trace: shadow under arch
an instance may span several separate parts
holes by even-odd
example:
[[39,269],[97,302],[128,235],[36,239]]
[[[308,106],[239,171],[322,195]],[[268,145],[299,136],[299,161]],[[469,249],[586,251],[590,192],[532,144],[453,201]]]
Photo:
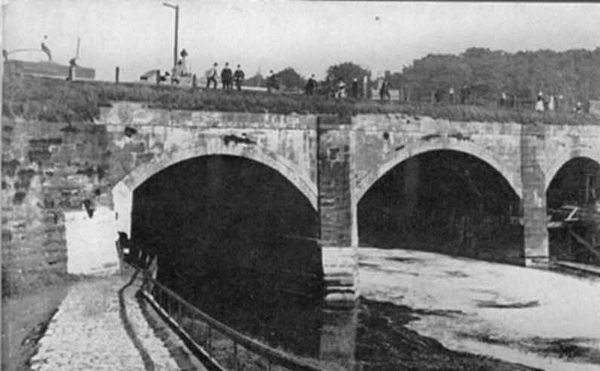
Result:
[[[318,333],[314,330],[316,322],[304,313],[306,309],[293,307],[290,303],[320,301],[323,280],[320,250],[316,247],[317,213],[302,193],[281,174],[268,166],[241,156],[213,155],[192,158],[169,167],[151,177],[134,190],[131,239],[151,256],[155,256],[157,279],[200,309],[237,330],[279,346],[285,346],[302,354],[318,354]],[[300,343],[293,336],[300,332],[311,340]]]
[[519,198],[522,198],[522,185],[519,172],[512,171],[487,150],[481,147],[465,141],[438,141],[440,140],[416,145],[410,145],[395,153],[389,160],[370,172],[357,182],[354,193],[353,202],[355,209],[363,197],[375,183],[398,165],[411,158],[428,152],[445,150],[464,153],[473,156],[486,163],[497,171],[508,183]]
[[356,205],[357,230],[357,240],[360,246],[388,249],[414,249],[520,265],[524,262],[523,235],[522,227],[514,222],[514,218],[520,211],[520,197],[504,175],[480,157],[460,151],[445,149],[435,149],[415,154],[398,163],[383,174],[366,192]]
[[580,152],[576,152],[558,157],[551,170],[552,178],[546,179],[547,185],[545,194],[547,207],[553,220],[559,221],[571,212],[574,207],[580,207],[581,213],[575,214],[576,222],[560,224],[548,229],[549,253],[552,260],[567,261],[586,264],[600,265],[600,257],[593,247],[598,237],[597,226],[597,215],[600,190],[600,161],[595,159]]
[[257,162],[275,170],[294,185],[309,201],[314,210],[317,210],[317,185],[299,171],[298,166],[282,156],[267,149],[257,146],[233,145],[223,145],[221,138],[215,138],[214,142],[210,142],[205,146],[191,146],[171,151],[167,150],[157,157],[135,168],[115,185],[112,191],[114,207],[116,214],[116,230],[131,235],[131,216],[134,190],[152,176],[171,166],[184,161],[205,156],[222,155],[245,158]]
[[596,162],[596,163],[600,165],[600,150],[595,150],[585,147],[571,149],[563,151],[552,159],[547,165],[544,170],[545,178],[545,191],[547,192],[552,182],[560,170],[568,163],[572,160],[579,158],[586,158]]

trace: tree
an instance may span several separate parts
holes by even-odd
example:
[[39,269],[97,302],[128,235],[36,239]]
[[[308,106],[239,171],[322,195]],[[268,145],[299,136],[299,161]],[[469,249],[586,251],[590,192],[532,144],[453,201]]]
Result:
[[339,64],[330,66],[327,70],[327,77],[329,81],[334,83],[341,78],[347,85],[355,78],[361,82],[365,75],[370,77],[371,73],[369,70],[365,69],[358,65],[351,62],[346,62]]
[[280,85],[285,88],[292,89],[303,89],[305,85],[305,79],[292,68],[288,67],[276,73],[275,76]]
[[414,61],[411,66],[403,68],[401,77],[390,74],[393,79],[402,83],[413,99],[426,99],[434,91],[448,91],[449,87],[467,86],[472,100],[495,101],[504,92],[510,97],[514,97],[523,104],[531,104],[539,91],[546,95],[550,94],[564,97],[562,105],[573,105],[576,100],[598,99],[600,95],[600,48],[593,50],[570,50],[563,52],[556,52],[551,50],[521,51],[514,54],[483,48],[469,48],[459,55],[430,55]]

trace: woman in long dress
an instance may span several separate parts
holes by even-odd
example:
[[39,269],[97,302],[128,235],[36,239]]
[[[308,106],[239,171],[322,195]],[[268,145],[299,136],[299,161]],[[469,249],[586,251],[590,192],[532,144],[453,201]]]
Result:
[[535,106],[535,110],[538,111],[544,111],[544,105],[543,94],[540,92],[537,97],[537,101]]

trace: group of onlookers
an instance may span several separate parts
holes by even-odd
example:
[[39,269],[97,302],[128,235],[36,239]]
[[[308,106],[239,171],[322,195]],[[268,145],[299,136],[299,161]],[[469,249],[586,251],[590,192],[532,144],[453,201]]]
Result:
[[[234,83],[238,91],[241,91],[242,84],[245,78],[245,74],[238,63],[236,71],[232,72],[228,62],[226,62],[224,67],[220,73],[220,78],[223,90],[232,90]],[[219,74],[217,70],[218,63],[216,61],[211,68],[206,71],[205,75],[207,80],[206,84],[206,88],[209,89],[212,83],[214,89],[216,89],[218,84],[218,80]]]
[[[222,84],[222,88],[225,90],[232,90],[235,83],[237,90],[241,90],[242,85],[245,78],[245,74],[240,65],[237,65],[237,68],[234,73],[229,66],[229,62],[226,62],[224,67],[219,73],[217,69],[219,63],[215,62],[212,67],[205,72],[206,82],[206,88],[208,89],[212,85],[216,90],[218,83],[219,77]],[[173,70],[171,81],[174,84],[179,84],[184,77],[193,76],[188,70],[186,59],[188,55],[187,51],[183,49],[180,54],[181,58],[177,62]]]
[[555,96],[553,95],[546,96],[541,92],[539,92],[537,96],[536,102],[534,107],[536,111],[554,111],[558,108],[556,106],[557,104],[557,100]]
[[[559,99],[562,99],[562,96],[557,97],[554,95],[545,95],[541,92],[539,92],[536,99],[535,108],[536,111],[544,112],[545,111],[553,111],[558,110],[558,105]],[[583,106],[581,101],[576,101],[574,109],[573,107],[573,112],[578,113],[583,113]]]
[[[223,90],[232,90],[235,83],[237,91],[241,90],[246,75],[238,63],[236,70],[232,71],[227,61],[220,73],[217,69],[219,63],[215,62],[205,73],[207,90],[212,86],[216,89],[220,78]],[[353,79],[349,89],[342,78],[338,78],[336,82],[332,83],[329,78],[324,82],[327,95],[336,98],[343,98],[350,97],[356,99],[361,98],[361,88],[357,78]],[[535,111],[553,111],[558,110],[559,97],[552,95],[545,95],[539,91],[534,107]],[[188,70],[186,60],[187,52],[184,48],[180,54],[180,58],[173,70],[172,83],[179,84],[182,77],[191,76]],[[450,87],[447,92],[449,103],[454,103],[458,100],[461,104],[465,104],[471,94],[469,87],[465,84],[456,95],[454,87]],[[379,100],[391,100],[390,90],[392,85],[385,79],[381,79],[378,84]],[[306,95],[315,95],[319,84],[312,73],[305,85],[304,91]],[[272,69],[266,80],[267,91],[271,93],[273,89],[279,89],[279,83]],[[511,106],[506,92],[501,92],[499,103],[500,107],[507,107]],[[432,101],[438,103],[442,102],[442,90],[433,91]],[[583,112],[582,104],[579,100],[572,111],[578,113]]]

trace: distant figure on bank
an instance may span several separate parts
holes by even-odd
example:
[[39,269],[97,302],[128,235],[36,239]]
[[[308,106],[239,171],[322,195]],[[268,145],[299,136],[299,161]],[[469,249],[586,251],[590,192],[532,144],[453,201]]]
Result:
[[69,68],[68,72],[67,81],[74,81],[76,78],[76,69],[77,65],[76,62],[76,58],[72,58],[69,62]]
[[241,67],[238,63],[236,71],[234,73],[233,77],[236,87],[238,91],[241,91],[241,87],[243,82],[245,78],[245,74],[241,68]]
[[538,111],[544,111],[544,104],[543,93],[541,92],[539,92],[537,96],[537,102],[536,100],[535,110]]
[[227,90],[231,90],[233,86],[233,75],[232,71],[229,67],[228,62],[226,62],[224,67],[221,72],[222,89]]
[[380,99],[383,100],[390,100],[391,98],[390,92],[389,91],[390,87],[390,83],[386,80],[383,80],[381,85],[379,95],[380,93]]
[[440,103],[442,99],[442,91],[440,89],[436,89],[434,93],[434,102],[436,103]]
[[357,78],[354,78],[352,82],[351,89],[352,98],[357,99],[359,98],[359,94],[360,90],[359,84]]
[[579,114],[583,112],[582,104],[581,101],[577,101],[574,111],[575,111],[575,113]]
[[461,104],[465,104],[469,98],[470,96],[470,88],[466,84],[461,88],[460,95],[460,100]]
[[548,108],[547,106],[548,111],[555,111],[555,97],[554,95],[550,95],[548,102]]
[[305,87],[305,91],[306,95],[313,95],[315,91],[317,86],[317,82],[314,77],[314,74],[312,74],[310,78],[308,80]]
[[346,86],[343,80],[340,78],[337,84],[336,98],[345,98],[346,94],[345,93],[345,88]]
[[500,101],[500,107],[506,107],[508,102],[508,98],[506,92],[502,92],[501,94]]
[[449,92],[449,103],[454,104],[455,102],[455,91],[453,87],[450,87]]
[[187,76],[190,74],[188,70],[187,61],[188,52],[184,49],[182,49],[182,51],[180,53],[181,58],[178,63],[180,66],[181,72],[181,76]]
[[48,57],[50,62],[51,60],[52,62],[52,56],[50,48],[46,45],[47,37],[48,39],[47,35],[44,35],[43,41],[41,43],[41,49]]
[[207,79],[207,81],[206,88],[209,89],[212,81],[214,84],[214,89],[218,88],[217,87],[217,78],[218,74],[217,69],[218,63],[215,62],[211,68],[207,70],[205,75]]
[[268,93],[272,93],[272,89],[279,89],[278,83],[275,75],[272,69],[270,72],[266,82],[267,84],[267,89]]
[[176,65],[173,69],[172,80],[172,84],[179,84],[180,82],[180,77],[184,76],[183,75],[183,64],[182,60],[179,60]]

